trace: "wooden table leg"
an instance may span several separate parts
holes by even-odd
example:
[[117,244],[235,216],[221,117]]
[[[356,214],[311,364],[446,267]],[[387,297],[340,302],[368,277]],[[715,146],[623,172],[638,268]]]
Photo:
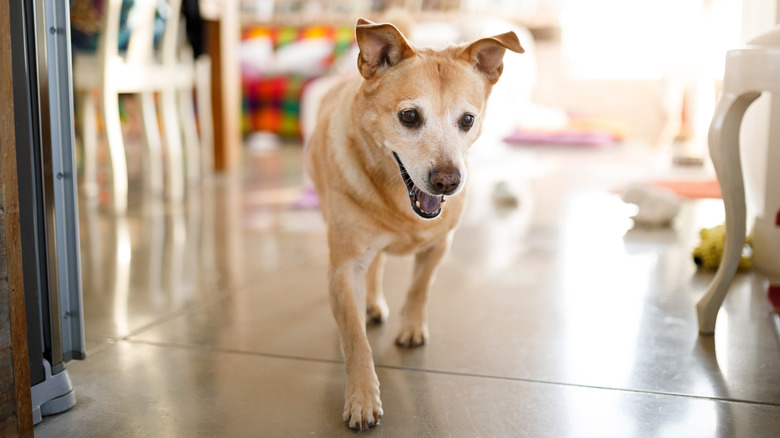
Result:
[[238,50],[240,42],[240,25],[237,6],[228,1],[222,10],[218,20],[205,20],[207,48],[211,61],[211,92],[214,144],[214,167],[216,171],[230,171],[240,166],[241,148],[242,143],[240,129],[241,107],[241,95]]

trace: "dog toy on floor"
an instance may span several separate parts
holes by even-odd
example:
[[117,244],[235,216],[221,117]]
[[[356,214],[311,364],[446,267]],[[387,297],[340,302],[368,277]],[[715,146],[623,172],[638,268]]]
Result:
[[677,215],[681,205],[680,199],[673,192],[663,189],[645,185],[634,185],[627,188],[622,194],[622,200],[627,203],[634,204],[638,207],[638,212],[633,218],[637,225],[650,228],[666,227],[670,226],[672,222]]
[[[693,251],[692,255],[694,261],[698,267],[705,269],[717,269],[720,264],[722,258],[725,240],[725,225],[720,225],[709,229],[705,228],[700,230],[700,243]],[[743,270],[750,269],[752,262],[752,250],[750,237],[748,236],[744,245],[738,269]]]

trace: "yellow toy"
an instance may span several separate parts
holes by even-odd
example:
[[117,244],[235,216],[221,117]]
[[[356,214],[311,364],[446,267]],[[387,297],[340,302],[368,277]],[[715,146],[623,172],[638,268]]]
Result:
[[[722,258],[725,239],[725,225],[720,225],[715,227],[707,229],[705,228],[700,230],[700,243],[693,251],[693,260],[699,268],[708,269],[717,269]],[[750,268],[752,263],[752,249],[750,236],[748,236],[744,245],[741,258],[738,267],[739,270],[746,270]]]

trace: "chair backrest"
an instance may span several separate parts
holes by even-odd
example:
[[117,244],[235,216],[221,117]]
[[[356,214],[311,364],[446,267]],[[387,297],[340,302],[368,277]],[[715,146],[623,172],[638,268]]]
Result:
[[[121,57],[128,63],[142,63],[146,62],[175,60],[179,30],[179,23],[181,16],[181,0],[105,0],[103,29],[98,43],[98,55],[107,60]],[[122,31],[130,32],[126,50],[122,54],[117,45]],[[159,21],[158,17],[163,17],[165,28],[159,43],[155,45],[156,29]],[[123,7],[126,9],[126,18],[122,20]]]
[[103,7],[103,25],[98,41],[97,54],[106,59],[112,59],[120,56],[119,45],[120,30],[128,23],[122,23],[122,11],[125,6],[129,7],[126,20],[130,22],[130,34],[126,50],[127,59],[136,61],[151,54],[152,46],[154,22],[154,13],[156,0],[133,0],[132,5],[125,0],[105,0]]
[[181,0],[167,0],[169,10],[166,19],[165,30],[162,37],[160,55],[162,63],[171,63],[176,62],[178,56],[180,35],[181,9]]

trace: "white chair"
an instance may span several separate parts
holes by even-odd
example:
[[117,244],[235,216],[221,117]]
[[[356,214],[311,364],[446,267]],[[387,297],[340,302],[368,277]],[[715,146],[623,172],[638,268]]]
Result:
[[[737,269],[746,235],[746,214],[745,189],[741,164],[739,136],[742,119],[747,108],[764,92],[774,93],[774,97],[780,97],[780,25],[772,30],[752,40],[747,45],[727,52],[722,98],[719,102],[711,124],[708,138],[710,153],[722,191],[726,215],[726,240],[721,264],[709,289],[697,304],[700,334],[714,334],[716,318]],[[776,171],[767,172],[765,212],[759,213],[753,232],[754,248],[754,265],[772,278],[780,276],[780,173]],[[768,144],[768,160],[780,165],[780,137]]]
[[[164,71],[161,76],[164,83],[161,88],[161,99],[162,120],[168,144],[180,145],[178,148],[170,148],[167,164],[171,182],[167,187],[170,198],[179,199],[184,191],[183,182],[196,183],[203,174],[201,142],[199,138],[195,113],[196,103],[192,93],[197,92],[201,126],[211,123],[210,101],[208,97],[210,90],[202,86],[204,78],[199,79],[198,75],[210,71],[207,64],[205,69],[201,64],[196,68],[191,48],[187,45],[184,35],[180,30],[181,0],[167,0],[170,11],[162,41],[161,49],[157,54],[157,61],[161,64]],[[186,174],[182,172],[181,163],[185,164]]]
[[[78,119],[81,125],[84,155],[83,187],[85,196],[94,196],[97,192],[97,135],[95,103],[92,96],[95,89],[100,95],[100,108],[105,127],[112,173],[112,202],[115,212],[124,212],[127,207],[128,178],[126,156],[119,115],[118,98],[119,94],[133,94],[138,100],[147,150],[146,159],[148,174],[146,182],[152,192],[159,194],[164,190],[169,199],[180,200],[184,194],[184,161],[180,131],[184,129],[193,170],[199,166],[197,135],[194,121],[192,91],[195,85],[194,64],[191,56],[188,60],[179,56],[179,43],[180,0],[167,0],[166,26],[157,51],[154,46],[154,20],[160,0],[134,0],[132,16],[132,28],[126,52],[122,53],[118,48],[122,0],[107,0],[104,5],[102,27],[96,52],[92,54],[73,52],[74,88],[79,97]],[[155,102],[155,93],[159,93],[162,120],[166,149],[164,159]]]
[[[196,183],[203,175],[205,168],[203,157],[208,151],[202,150],[205,143],[210,141],[211,110],[210,91],[210,59],[205,55],[201,55],[197,62],[194,61],[192,48],[186,43],[184,34],[180,30],[181,20],[177,19],[167,24],[158,62],[162,63],[167,86],[162,89],[161,102],[163,114],[163,124],[171,136],[178,126],[183,137],[184,159],[186,166],[186,178],[180,178],[176,181],[186,181],[191,184]],[[170,8],[180,11],[181,0],[168,0]],[[201,131],[199,136],[195,111],[198,107]],[[170,192],[174,195],[181,191],[182,187],[172,187]],[[170,142],[177,141],[177,138],[168,138]],[[197,97],[197,104],[194,98],[193,91]],[[175,171],[180,169],[170,169]]]

